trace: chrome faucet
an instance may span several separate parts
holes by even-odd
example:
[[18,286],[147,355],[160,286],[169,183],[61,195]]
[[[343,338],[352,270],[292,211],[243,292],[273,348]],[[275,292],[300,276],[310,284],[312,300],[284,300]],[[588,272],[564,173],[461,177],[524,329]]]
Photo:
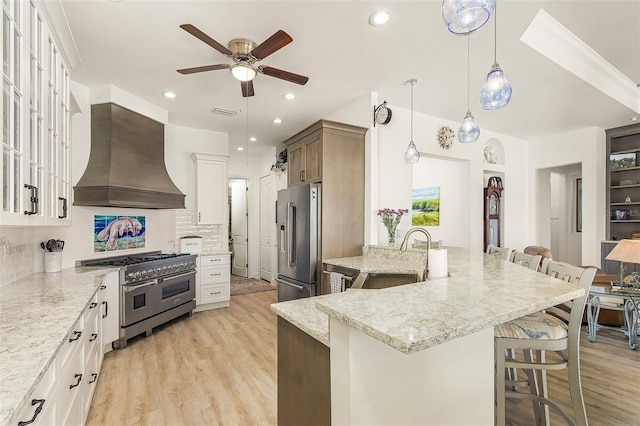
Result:
[[427,238],[427,242],[426,259],[425,271],[423,279],[428,279],[429,264],[429,260],[428,251],[431,247],[431,237],[429,232],[422,228],[416,227],[410,229],[405,235],[400,247],[400,251],[406,252],[408,245],[408,240],[410,235],[416,232],[420,232],[424,234]]

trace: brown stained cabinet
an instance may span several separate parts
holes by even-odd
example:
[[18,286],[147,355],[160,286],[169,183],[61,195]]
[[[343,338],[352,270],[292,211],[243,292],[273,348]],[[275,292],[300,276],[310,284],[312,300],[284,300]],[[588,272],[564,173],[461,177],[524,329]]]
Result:
[[[364,242],[365,147],[365,135],[367,128],[359,127],[327,120],[321,120],[283,142],[288,150],[288,187],[313,183],[322,183],[321,220],[321,259],[340,258],[361,255]],[[326,283],[322,282],[319,294],[326,294],[328,290]]]

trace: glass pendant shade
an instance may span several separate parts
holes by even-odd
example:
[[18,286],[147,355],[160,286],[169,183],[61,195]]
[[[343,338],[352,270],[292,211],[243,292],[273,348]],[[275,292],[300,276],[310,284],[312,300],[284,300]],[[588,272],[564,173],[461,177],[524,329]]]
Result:
[[475,122],[474,118],[470,111],[467,111],[465,116],[463,122],[458,130],[457,136],[460,143],[469,143],[477,141],[479,137],[480,133],[480,128]]
[[244,82],[253,80],[257,74],[255,70],[249,66],[241,64],[238,64],[231,67],[231,71],[234,77],[240,81]]
[[405,163],[412,164],[414,164],[418,162],[420,158],[420,154],[416,146],[413,141],[410,141],[410,142],[404,155],[404,159]]
[[507,105],[511,99],[512,93],[512,88],[509,82],[504,75],[504,73],[497,63],[495,63],[487,76],[486,82],[482,87],[480,93],[480,103],[483,109],[488,110],[493,110],[501,108]]
[[442,0],[442,17],[449,31],[455,34],[468,34],[482,27],[489,19],[495,8],[496,0]]

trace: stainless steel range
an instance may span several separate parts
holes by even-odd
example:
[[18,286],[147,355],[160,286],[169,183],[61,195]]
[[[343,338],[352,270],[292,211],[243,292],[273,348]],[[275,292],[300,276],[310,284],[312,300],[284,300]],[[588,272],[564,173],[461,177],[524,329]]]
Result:
[[182,315],[190,315],[195,307],[196,265],[196,255],[182,254],[166,254],[159,251],[132,255],[80,261],[80,266],[120,266],[120,339],[113,343],[114,348],[126,348],[128,339],[143,333],[148,336],[152,333],[153,328]]

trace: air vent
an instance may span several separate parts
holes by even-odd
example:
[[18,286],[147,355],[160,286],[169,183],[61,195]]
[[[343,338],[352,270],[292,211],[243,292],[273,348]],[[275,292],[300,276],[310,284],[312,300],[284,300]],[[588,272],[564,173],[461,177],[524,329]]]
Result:
[[231,117],[237,115],[237,111],[229,110],[227,109],[214,107],[212,110],[213,113],[226,116],[230,116]]

